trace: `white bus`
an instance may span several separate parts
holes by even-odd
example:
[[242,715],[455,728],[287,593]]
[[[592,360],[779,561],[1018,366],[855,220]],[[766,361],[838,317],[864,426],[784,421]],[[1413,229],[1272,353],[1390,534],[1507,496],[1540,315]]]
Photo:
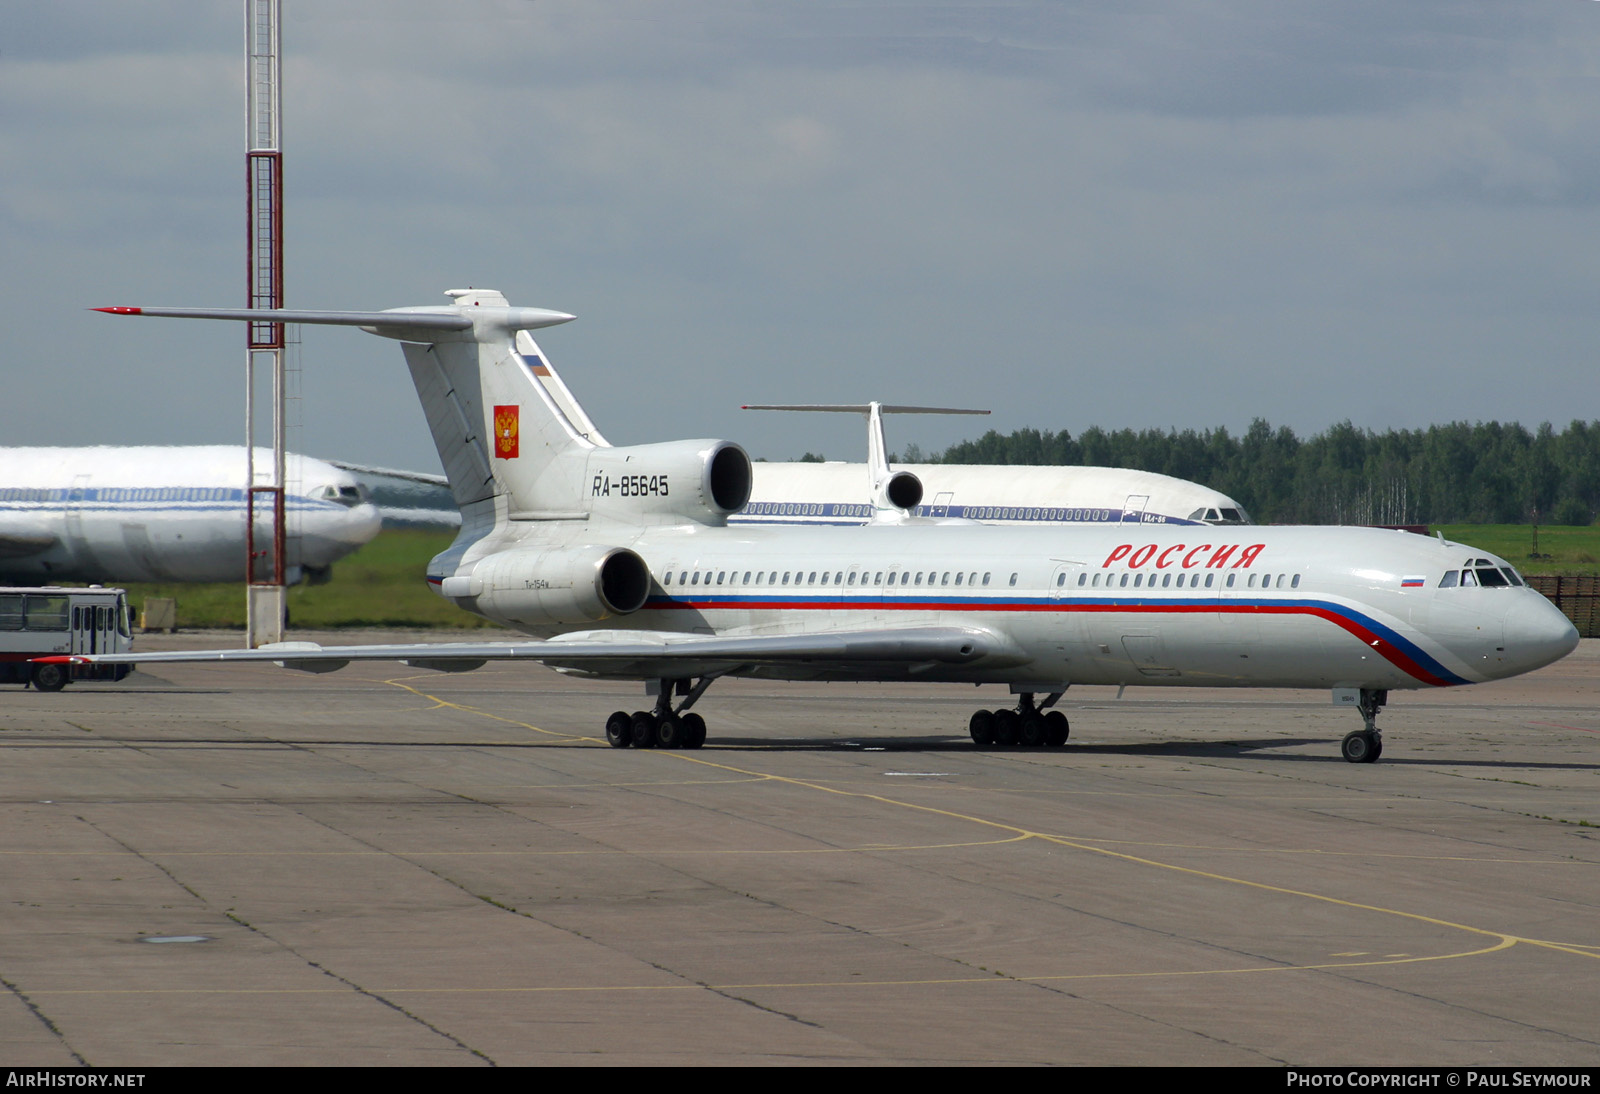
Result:
[[57,691],[74,679],[120,680],[132,669],[129,665],[103,666],[30,663],[31,657],[85,653],[123,653],[131,650],[132,638],[125,590],[113,588],[0,587],[0,683],[30,683],[40,691]]

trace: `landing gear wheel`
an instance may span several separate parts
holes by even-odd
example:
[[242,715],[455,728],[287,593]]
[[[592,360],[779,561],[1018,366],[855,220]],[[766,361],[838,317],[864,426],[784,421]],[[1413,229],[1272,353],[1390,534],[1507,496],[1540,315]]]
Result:
[[605,731],[607,742],[614,748],[628,748],[632,743],[631,715],[622,711],[617,711],[610,715],[606,723]]
[[670,749],[684,747],[685,736],[684,725],[677,716],[669,713],[658,718],[657,722],[655,740],[658,747]]
[[640,711],[633,714],[630,721],[632,744],[634,748],[645,749],[655,747],[657,729],[655,716],[649,712]]
[[974,744],[980,747],[986,747],[993,743],[994,739],[993,726],[993,715],[987,710],[979,710],[972,715],[969,721],[969,733]]
[[1070,731],[1069,723],[1065,714],[1058,710],[1053,710],[1044,715],[1045,731],[1045,744],[1051,747],[1062,747],[1068,739]]
[[993,740],[996,744],[1007,746],[1015,745],[1019,740],[1020,719],[1016,712],[1002,709],[994,712],[992,723]]
[[1376,733],[1367,731],[1356,731],[1346,735],[1341,744],[1341,751],[1344,758],[1350,763],[1371,763],[1377,760],[1382,751],[1381,740]]
[[39,664],[32,667],[31,678],[34,688],[40,691],[53,692],[58,691],[65,687],[70,677],[68,667],[58,664]]
[[1029,747],[1038,747],[1044,745],[1046,738],[1046,728],[1044,719],[1037,714],[1028,714],[1020,718],[1018,730],[1018,738],[1021,745]]
[[691,712],[682,716],[681,722],[683,730],[683,738],[681,747],[687,749],[700,749],[706,741],[707,729],[704,719],[698,714]]

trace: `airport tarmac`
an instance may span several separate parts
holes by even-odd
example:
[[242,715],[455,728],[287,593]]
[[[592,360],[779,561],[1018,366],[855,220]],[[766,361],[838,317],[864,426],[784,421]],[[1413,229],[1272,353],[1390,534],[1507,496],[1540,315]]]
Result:
[[[1009,703],[1001,688],[717,683],[699,704],[711,737],[701,752],[612,750],[600,736],[608,712],[647,706],[638,685],[571,680],[535,666],[500,664],[462,675],[366,664],[321,677],[251,666],[163,666],[118,684],[75,684],[57,695],[1,687],[0,1062],[9,1065],[363,1064],[1253,1064],[1600,1065],[1600,641],[1585,641],[1569,659],[1526,678],[1458,689],[1395,694],[1382,718],[1386,754],[1375,766],[1343,763],[1337,743],[1360,719],[1319,692],[1074,689],[1067,748],[976,751],[965,738],[970,711]],[[141,637],[140,649],[238,645],[238,635]],[[415,635],[349,634],[307,637],[331,642],[415,640]]]

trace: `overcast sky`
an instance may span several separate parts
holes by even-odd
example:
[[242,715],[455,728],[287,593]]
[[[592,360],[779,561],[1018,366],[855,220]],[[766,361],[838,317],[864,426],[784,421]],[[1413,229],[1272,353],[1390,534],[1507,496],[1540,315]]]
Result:
[[[853,419],[741,413],[739,403],[896,401],[992,408],[991,419],[893,419],[890,443],[936,449],[986,428],[1244,427],[1258,415],[1308,435],[1344,418],[1378,430],[1459,419],[1567,420],[1600,416],[1600,4],[1593,0],[896,3],[759,2],[742,0],[285,0],[284,140],[289,307],[361,309],[439,303],[450,287],[498,287],[515,303],[574,311],[579,321],[542,333],[541,344],[613,443],[724,435],[769,458],[864,458],[864,441]],[[243,437],[242,330],[231,324],[112,319],[84,309],[109,304],[244,306],[245,115],[242,5],[238,0],[58,0],[0,6],[0,353],[0,444],[238,443]],[[296,450],[428,471],[439,467],[397,345],[347,329],[304,328]]]

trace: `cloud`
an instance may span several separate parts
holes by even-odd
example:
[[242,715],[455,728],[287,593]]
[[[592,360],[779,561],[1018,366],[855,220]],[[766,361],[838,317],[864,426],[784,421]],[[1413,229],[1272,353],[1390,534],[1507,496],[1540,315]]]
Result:
[[[1569,417],[1551,393],[1586,377],[1597,331],[1593,240],[1600,110],[1590,93],[1600,51],[1600,5],[1180,3],[829,6],[789,3],[438,3],[336,0],[289,7],[284,43],[289,302],[304,307],[433,303],[445,287],[495,285],[519,301],[577,311],[582,321],[546,334],[546,347],[613,440],[756,434],[759,455],[857,454],[858,429],[799,417],[748,422],[731,411],[741,402],[885,398],[993,407],[995,428],[1244,424],[1259,414],[1310,431],[1347,417],[1379,428],[1460,417]],[[124,39],[120,5],[82,1],[33,9],[0,58],[0,221],[7,233],[0,314],[13,360],[56,363],[12,378],[27,405],[48,405],[68,383],[80,415],[119,440],[235,440],[238,332],[115,323],[79,310],[93,303],[242,303],[243,68],[238,27],[200,2],[152,4]],[[392,346],[345,331],[306,333],[301,448],[375,463],[427,465],[432,448]],[[971,427],[961,420],[895,423],[902,438],[935,448]],[[63,436],[46,414],[10,424],[14,443]]]

